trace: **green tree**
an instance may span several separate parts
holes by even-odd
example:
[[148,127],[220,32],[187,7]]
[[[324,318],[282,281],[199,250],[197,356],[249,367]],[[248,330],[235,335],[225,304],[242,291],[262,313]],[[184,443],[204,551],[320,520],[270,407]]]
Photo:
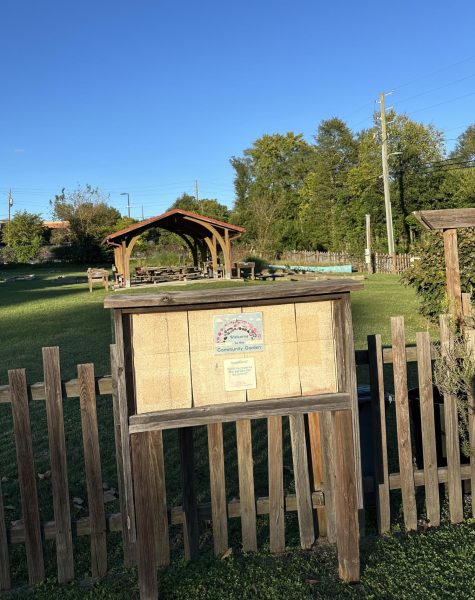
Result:
[[205,198],[197,200],[194,196],[184,193],[174,202],[168,210],[176,208],[203,215],[207,217],[226,222],[228,222],[230,217],[230,211],[226,205],[220,203],[217,199],[209,199]]
[[63,242],[69,243],[61,251],[61,257],[84,263],[94,263],[109,259],[111,255],[111,249],[102,243],[106,235],[117,230],[117,224],[121,217],[120,212],[116,209],[107,204],[107,197],[97,188],[87,185],[83,188],[79,187],[72,192],[66,193],[64,189],[56,196],[52,202],[54,217],[64,221],[69,221],[70,225],[69,231],[64,234]]
[[42,219],[40,215],[27,212],[28,211],[21,211],[16,213],[10,222],[6,224],[3,234],[3,241],[10,250],[11,248],[15,261],[25,263],[38,259],[40,248],[42,244],[44,230],[42,224]]

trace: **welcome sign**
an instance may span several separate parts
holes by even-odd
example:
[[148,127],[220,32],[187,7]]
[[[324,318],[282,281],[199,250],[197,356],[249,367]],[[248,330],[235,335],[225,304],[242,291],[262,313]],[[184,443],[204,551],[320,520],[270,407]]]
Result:
[[251,313],[242,313],[214,315],[213,319],[214,333],[214,346],[215,354],[253,352],[258,352],[264,349],[263,323],[262,312],[255,312]]

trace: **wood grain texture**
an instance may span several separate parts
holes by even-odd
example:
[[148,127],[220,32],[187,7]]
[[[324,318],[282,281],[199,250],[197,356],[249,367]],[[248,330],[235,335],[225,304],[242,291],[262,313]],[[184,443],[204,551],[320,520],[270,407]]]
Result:
[[256,516],[256,503],[254,489],[253,462],[252,447],[251,422],[248,420],[240,420],[236,422],[236,431],[239,485],[242,535],[242,546],[244,552],[257,551]]
[[351,411],[338,411],[333,414],[335,433],[336,459],[336,532],[339,568],[339,576],[345,582],[354,582],[360,579],[359,541],[358,504],[353,439],[353,424]]
[[[312,469],[312,475],[313,491],[324,494],[324,470],[321,431],[320,421],[322,416],[318,413],[308,413],[308,420],[309,444]],[[317,509],[317,517],[318,537],[327,537],[326,509],[324,506]]]
[[[163,435],[161,431],[148,432],[150,477],[152,482],[151,491],[153,499],[157,565],[159,567],[167,567],[170,563],[169,520],[167,506],[164,454]],[[182,509],[182,523],[185,523],[185,513]]]
[[413,212],[413,214],[423,226],[429,229],[446,229],[455,228],[475,227],[475,208],[462,208],[458,209],[426,210]]
[[405,526],[408,531],[417,529],[417,511],[415,499],[415,492],[413,468],[413,462],[408,401],[407,374],[407,366],[405,358],[405,342],[404,321],[403,317],[391,317],[392,342],[394,363],[393,362],[396,413],[398,445],[399,462]]
[[25,530],[25,543],[29,583],[33,585],[42,581],[45,576],[40,525],[39,511],[31,432],[25,370],[21,369],[7,371],[11,393],[13,424],[17,457],[19,487],[21,496],[22,514]]
[[326,522],[326,533],[329,543],[336,543],[336,515],[335,511],[336,495],[336,475],[335,454],[336,450],[335,446],[334,423],[330,411],[320,413],[320,427],[321,435],[322,457],[323,474]]
[[0,592],[3,591],[9,590],[11,586],[10,569],[10,564],[8,547],[7,530],[5,520],[3,497],[1,482],[1,474],[0,477]]
[[91,568],[92,578],[96,579],[105,576],[107,572],[107,552],[106,525],[103,495],[101,461],[97,417],[94,371],[93,364],[78,365],[78,378],[80,386],[80,405],[83,443],[89,515],[91,527]]
[[193,428],[187,427],[178,429],[178,437],[179,441],[182,482],[184,521],[183,533],[184,537],[185,557],[186,560],[193,560],[199,557],[199,526],[195,486],[194,465],[193,436]]
[[424,467],[425,481],[426,513],[431,525],[436,526],[440,525],[440,505],[437,466],[433,391],[432,368],[429,332],[417,332],[416,337],[418,356],[418,375],[420,399],[420,410]]
[[[120,507],[122,524],[121,528],[124,559],[124,565],[129,568],[136,563],[136,554],[135,543],[131,538],[129,524],[130,517],[127,510],[125,486],[126,488],[126,479],[124,470],[122,441],[120,417],[120,408],[118,388],[118,368],[117,349],[115,344],[111,344],[110,349],[111,371],[113,375],[111,378],[112,384],[112,392],[115,446]],[[135,526],[135,516],[134,518],[134,528]]]
[[183,410],[165,411],[131,416],[129,429],[131,433],[159,429],[169,429],[190,426],[205,425],[215,422],[228,422],[246,419],[252,419],[265,418],[271,416],[285,416],[291,414],[306,413],[316,411],[324,411],[343,410],[350,407],[350,395],[345,393],[335,393],[316,396],[284,398],[243,403],[235,403],[222,406],[210,406]]
[[284,501],[283,474],[283,450],[282,427],[282,417],[277,416],[268,418],[268,466],[269,488],[269,514],[270,548],[271,552],[276,553],[285,551],[285,524]]
[[[469,399],[468,419],[469,437],[469,442],[472,449],[475,447],[475,381],[472,381],[472,393]],[[470,456],[471,488],[472,492],[471,496],[472,504],[472,516],[475,517],[475,456],[473,451]],[[465,332],[467,347],[470,353],[472,361],[475,361],[475,329],[467,329]]]
[[208,434],[208,446],[210,477],[210,485],[212,516],[214,550],[215,556],[221,556],[228,548],[227,510],[226,493],[224,459],[223,434],[222,423],[214,423],[207,426]]
[[151,457],[151,433],[131,435],[131,445],[134,474],[134,490],[135,494],[137,559],[139,590],[141,600],[156,600],[158,595],[156,540],[156,534],[154,512],[156,508],[154,502],[155,495],[153,491],[155,482],[149,465]]
[[[451,523],[459,523],[463,518],[463,504],[461,480],[460,449],[458,425],[457,402],[456,396],[452,395],[444,395],[444,404],[445,427],[448,476],[449,511]],[[453,360],[454,348],[454,343],[453,322],[448,315],[440,315],[440,324],[441,352],[442,357],[448,356],[448,360]]]
[[291,440],[295,486],[298,508],[298,513],[299,529],[301,545],[302,549],[310,549],[315,541],[315,535],[313,517],[313,513],[309,475],[309,466],[307,454],[304,415],[300,414],[298,415],[290,415],[289,420]]
[[106,296],[104,303],[104,308],[129,308],[140,307],[169,308],[173,306],[185,307],[189,309],[196,305],[199,309],[206,308],[207,304],[221,304],[232,303],[236,305],[252,305],[254,301],[265,300],[275,301],[282,299],[304,297],[316,298],[331,294],[342,293],[363,289],[363,285],[359,282],[347,279],[340,280],[319,281],[277,284],[273,285],[229,288],[225,289],[193,290],[182,292],[173,292],[154,294],[118,295]]
[[53,504],[56,526],[56,545],[58,576],[59,583],[65,583],[74,579],[74,562],[72,541],[70,508],[64,424],[61,383],[59,348],[55,347],[42,348],[45,386],[46,408],[53,497]]
[[381,535],[390,531],[390,510],[389,477],[387,449],[386,420],[386,412],[384,390],[384,380],[382,343],[380,335],[370,335],[367,339],[368,343],[369,365],[369,376],[370,380],[373,432],[373,442],[376,498],[378,530]]
[[449,311],[455,318],[458,323],[462,319],[462,298],[460,272],[459,255],[458,248],[457,229],[447,229],[443,231],[445,261],[447,284],[447,294],[449,302]]

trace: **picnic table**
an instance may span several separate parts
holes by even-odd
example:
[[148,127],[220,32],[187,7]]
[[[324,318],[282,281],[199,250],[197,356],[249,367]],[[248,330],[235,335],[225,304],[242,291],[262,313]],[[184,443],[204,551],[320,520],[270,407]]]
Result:
[[108,270],[104,269],[88,268],[87,271],[87,275],[89,287],[89,291],[92,292],[93,281],[100,281],[104,286],[107,291],[109,288],[109,274]]

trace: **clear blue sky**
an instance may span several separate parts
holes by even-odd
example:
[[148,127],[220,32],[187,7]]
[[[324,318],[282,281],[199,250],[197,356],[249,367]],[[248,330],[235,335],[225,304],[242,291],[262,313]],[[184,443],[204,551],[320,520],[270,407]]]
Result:
[[139,217],[142,204],[146,217],[161,213],[183,192],[193,193],[194,180],[198,179],[200,196],[215,198],[231,206],[233,199],[233,173],[228,160],[233,155],[240,155],[261,134],[290,131],[301,132],[310,140],[321,120],[340,115],[356,130],[370,125],[374,101],[380,91],[397,90],[386,102],[424,122],[432,122],[446,133],[449,145],[475,118],[475,49],[473,42],[475,3],[468,1],[415,0],[398,2],[293,0],[214,1],[123,0],[4,0],[0,6],[0,218],[6,218],[8,188],[13,188],[14,210],[26,209],[49,216],[49,199],[58,191],[89,183],[110,195],[110,202],[124,213],[126,201],[119,192],[130,192],[133,216]]

